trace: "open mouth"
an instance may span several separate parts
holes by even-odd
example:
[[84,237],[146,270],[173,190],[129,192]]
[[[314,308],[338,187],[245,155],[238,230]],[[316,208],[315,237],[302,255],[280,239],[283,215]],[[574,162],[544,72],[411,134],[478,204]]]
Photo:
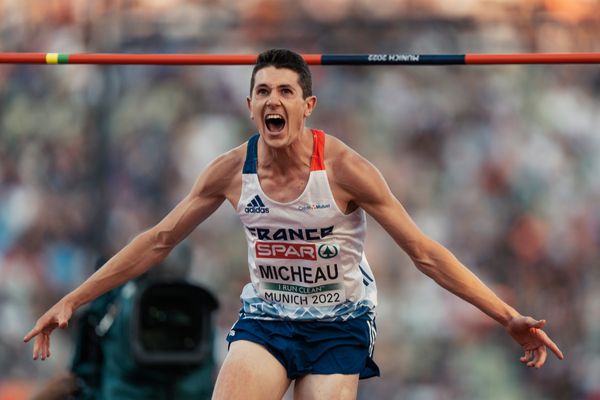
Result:
[[286,122],[283,116],[278,114],[267,114],[265,117],[265,124],[268,130],[274,132],[280,132],[284,127],[286,123]]

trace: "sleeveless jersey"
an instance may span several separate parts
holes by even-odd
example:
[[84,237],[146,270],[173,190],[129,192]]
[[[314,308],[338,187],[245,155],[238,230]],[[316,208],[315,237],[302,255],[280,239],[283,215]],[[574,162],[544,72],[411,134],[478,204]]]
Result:
[[289,202],[280,202],[270,199],[262,190],[257,172],[257,151],[259,135],[255,135],[248,141],[246,158],[243,170],[241,197],[237,206],[237,211],[243,224],[248,244],[248,259],[251,281],[245,286],[241,295],[242,307],[239,317],[247,318],[283,320],[323,320],[330,321],[354,319],[359,317],[373,319],[377,293],[375,281],[363,250],[366,228],[365,212],[360,208],[347,215],[340,211],[335,202],[328,181],[324,160],[324,147],[325,135],[323,131],[312,130],[314,144],[309,177],[303,192],[297,199]]

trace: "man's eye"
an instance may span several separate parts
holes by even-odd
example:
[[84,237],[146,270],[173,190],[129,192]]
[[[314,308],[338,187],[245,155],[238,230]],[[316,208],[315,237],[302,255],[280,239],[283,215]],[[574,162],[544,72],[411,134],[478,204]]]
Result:
[[265,89],[258,89],[256,93],[259,95],[263,95],[267,94],[267,90]]

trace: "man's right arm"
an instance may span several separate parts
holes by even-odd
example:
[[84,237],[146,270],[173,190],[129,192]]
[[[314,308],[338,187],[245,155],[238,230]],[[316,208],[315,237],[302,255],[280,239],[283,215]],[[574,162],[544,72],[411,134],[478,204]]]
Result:
[[224,168],[229,161],[223,159],[223,155],[209,165],[199,176],[192,189],[158,224],[137,236],[78,288],[68,295],[75,309],[106,292],[142,274],[165,259],[174,247],[192,232],[198,225],[212,214],[225,200],[230,169]]
[[34,360],[39,356],[43,359],[49,356],[49,334],[57,327],[65,328],[73,312],[82,305],[88,303],[104,293],[142,274],[165,259],[172,249],[218,208],[226,198],[232,199],[235,195],[237,177],[241,175],[241,152],[238,148],[217,158],[200,174],[189,194],[182,200],[155,226],[137,236],[126,246],[115,255],[103,266],[78,287],[64,297],[39,319],[34,328],[23,338],[26,342],[38,335],[34,348]]

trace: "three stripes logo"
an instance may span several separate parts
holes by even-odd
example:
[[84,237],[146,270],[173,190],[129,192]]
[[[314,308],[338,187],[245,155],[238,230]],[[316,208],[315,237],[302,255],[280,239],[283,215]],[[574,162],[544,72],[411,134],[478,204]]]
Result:
[[248,203],[245,209],[245,213],[251,213],[264,214],[269,213],[269,208],[265,206],[265,205],[262,200],[258,195],[255,195],[253,199]]

